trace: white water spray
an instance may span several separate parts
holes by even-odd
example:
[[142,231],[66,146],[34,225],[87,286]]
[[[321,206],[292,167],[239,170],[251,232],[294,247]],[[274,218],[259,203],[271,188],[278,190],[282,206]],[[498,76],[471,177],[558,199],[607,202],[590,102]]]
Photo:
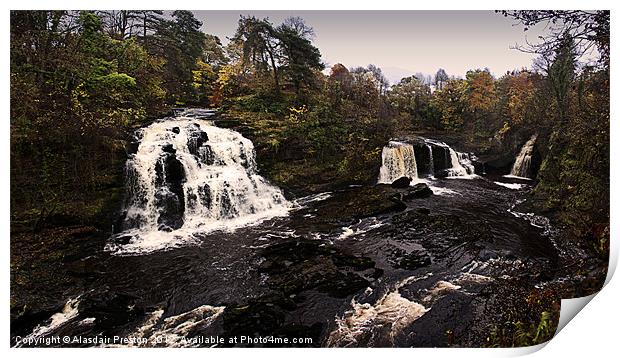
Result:
[[378,183],[383,183],[390,184],[401,177],[408,177],[411,179],[417,179],[418,177],[416,160],[413,146],[411,144],[394,141],[390,141],[388,145],[383,148],[382,153],[382,164],[379,175]]
[[127,163],[127,173],[128,197],[123,232],[115,237],[131,238],[121,244],[113,239],[106,249],[121,253],[139,253],[177,246],[196,240],[195,234],[221,230],[228,231],[269,218],[286,215],[292,205],[284,197],[281,191],[257,173],[254,147],[251,141],[234,131],[213,126],[208,122],[186,117],[180,117],[155,123],[141,130],[142,139],[136,153]]
[[512,176],[528,178],[532,175],[531,170],[532,158],[534,150],[534,146],[538,135],[533,135],[524,145],[521,150],[515,161],[510,173]]

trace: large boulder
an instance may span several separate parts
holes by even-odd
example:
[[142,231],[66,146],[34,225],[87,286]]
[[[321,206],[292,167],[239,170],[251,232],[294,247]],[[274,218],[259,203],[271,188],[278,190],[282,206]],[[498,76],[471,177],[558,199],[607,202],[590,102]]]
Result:
[[403,195],[403,200],[408,200],[420,198],[425,198],[429,197],[433,195],[433,191],[426,184],[422,183],[418,183],[413,186],[412,187],[407,189],[407,190]]
[[412,179],[408,177],[404,176],[402,177],[401,177],[392,182],[391,186],[394,188],[407,188],[411,182]]
[[158,223],[158,230],[163,231],[171,231],[175,229],[179,229],[183,224],[184,205],[183,196],[179,196],[163,188],[162,188],[155,195],[156,204],[158,208],[159,216],[157,221]]
[[188,138],[188,144],[187,142],[189,152],[197,157],[199,154],[199,150],[203,145],[204,143],[208,141],[208,136],[206,132],[202,131],[198,125],[196,125],[189,131]]
[[183,186],[186,180],[185,170],[182,163],[178,159],[175,154],[168,152],[165,148],[162,157],[155,166],[157,191],[155,195],[156,203],[159,213],[158,222],[161,230],[167,231],[180,228],[183,224],[183,219],[185,207],[185,200]]
[[328,230],[332,228],[333,223],[338,223],[343,226],[362,218],[387,214],[398,212],[406,209],[407,205],[401,200],[401,195],[400,191],[386,184],[379,184],[374,186],[367,186],[351,188],[346,190],[333,192],[328,198],[317,202],[310,207],[305,207],[298,211],[297,217],[302,219],[294,225],[316,231],[322,229]]

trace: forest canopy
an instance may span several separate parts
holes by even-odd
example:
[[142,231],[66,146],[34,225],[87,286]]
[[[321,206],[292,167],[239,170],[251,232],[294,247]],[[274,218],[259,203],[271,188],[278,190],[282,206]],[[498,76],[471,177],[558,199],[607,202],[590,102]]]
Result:
[[[106,205],[110,187],[120,190],[126,141],[132,130],[168,113],[171,108],[188,106],[217,108],[249,127],[265,169],[278,184],[294,187],[304,179],[314,178],[319,188],[323,182],[372,182],[382,146],[391,137],[403,132],[439,132],[458,136],[468,149],[482,154],[510,150],[536,132],[547,149],[536,189],[548,208],[562,211],[566,220],[576,220],[576,214],[586,210],[596,217],[603,215],[609,200],[599,193],[606,193],[609,167],[609,11],[504,11],[500,13],[522,24],[525,30],[538,23],[549,22],[551,31],[537,43],[527,43],[520,49],[538,54],[532,69],[519,69],[496,76],[487,68],[473,68],[462,77],[439,68],[433,76],[413,75],[391,85],[378,65],[350,68],[338,63],[326,70],[312,26],[299,17],[291,17],[278,24],[267,18],[240,16],[235,33],[227,42],[201,31],[203,25],[191,11],[125,10],[117,11],[11,11],[11,96],[12,216],[37,228],[58,214],[89,221]],[[597,60],[582,63],[583,54],[596,48]]]

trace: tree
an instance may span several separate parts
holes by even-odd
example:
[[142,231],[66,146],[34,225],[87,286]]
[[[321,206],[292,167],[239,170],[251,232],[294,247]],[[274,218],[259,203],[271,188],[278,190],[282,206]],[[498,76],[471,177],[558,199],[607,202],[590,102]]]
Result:
[[220,40],[217,36],[208,34],[206,34],[204,40],[204,44],[203,48],[202,59],[204,62],[216,67],[226,65],[229,61],[227,56]]
[[242,61],[247,66],[251,66],[260,73],[271,71],[273,75],[274,85],[275,92],[280,92],[280,85],[278,68],[277,64],[279,52],[278,51],[279,44],[275,29],[271,23],[266,19],[259,19],[253,16],[247,17],[241,16],[236,33],[232,39],[233,42],[238,42],[242,44],[243,52]]
[[387,89],[389,85],[389,81],[387,79],[383,74],[381,69],[375,65],[369,64],[366,68],[362,67],[358,67],[351,69],[351,73],[360,75],[369,74],[373,78],[380,96],[383,95]]
[[165,60],[164,71],[164,85],[166,89],[168,102],[182,104],[189,100],[193,97],[194,90],[192,86],[193,80],[193,72],[196,68],[197,60],[202,56],[205,43],[205,36],[200,30],[202,23],[195,18],[191,11],[173,11],[172,20],[163,21],[159,24],[154,37],[156,50],[155,54]]
[[489,112],[494,106],[496,99],[494,80],[488,69],[482,70],[468,71],[466,75],[467,89],[467,107],[471,113]]
[[498,80],[497,84],[498,100],[501,100],[501,106],[502,114],[506,116],[510,125],[523,125],[528,117],[532,118],[535,114],[534,101],[539,94],[538,90],[541,86],[541,80],[539,75],[526,70],[517,72],[509,73]]
[[163,11],[159,10],[137,10],[133,12],[136,13],[136,17],[137,23],[135,26],[142,36],[141,40],[144,46],[147,46],[148,40],[148,36],[154,33],[160,25],[163,20]]
[[561,122],[566,121],[566,116],[568,104],[568,94],[575,75],[575,49],[572,37],[566,34],[562,39],[560,44],[556,52],[555,58],[549,69],[548,73],[549,81],[553,90],[558,111],[558,115]]
[[388,93],[388,97],[391,104],[400,111],[408,114],[417,119],[421,119],[424,113],[427,111],[431,94],[430,87],[414,76],[402,78],[398,84],[394,85]]
[[232,41],[241,45],[243,50],[241,59],[244,65],[252,67],[259,76],[271,72],[274,83],[274,89],[278,94],[281,89],[281,76],[285,76],[292,84],[298,97],[303,86],[312,84],[314,80],[314,71],[319,71],[323,69],[320,52],[311,42],[309,38],[313,31],[301,18],[289,18],[276,28],[268,19],[258,19],[254,17],[245,17],[241,16],[236,33]]
[[277,34],[282,51],[281,64],[282,71],[290,78],[295,88],[297,94],[299,97],[302,85],[312,83],[314,78],[314,70],[324,70],[324,65],[321,61],[321,56],[320,52],[307,38],[303,37],[303,33],[309,33],[312,29],[306,25],[299,17],[292,25],[282,24],[278,29]]
[[598,63],[604,68],[609,68],[610,10],[589,11],[573,10],[522,10],[520,11],[500,11],[504,16],[512,18],[523,24],[525,32],[533,26],[540,23],[546,23],[547,34],[540,37],[537,43],[528,43],[524,46],[516,47],[520,50],[541,55],[548,58],[552,57],[563,44],[565,38],[570,37],[574,42],[574,49],[576,58],[580,58],[584,55],[593,55],[591,50],[593,46],[597,47],[599,58]]
[[444,129],[455,131],[460,130],[464,124],[464,117],[466,109],[467,95],[467,83],[465,80],[457,79],[451,79],[446,82],[442,90],[435,91],[432,99],[431,100],[431,106],[440,113],[441,122]]
[[315,35],[314,29],[306,24],[304,19],[300,17],[287,17],[281,25],[281,28],[286,28],[290,31],[294,32],[298,37],[311,41],[314,39]]
[[441,90],[443,89],[446,83],[449,79],[449,77],[445,71],[444,69],[440,68],[435,75],[434,80],[434,82],[436,89]]

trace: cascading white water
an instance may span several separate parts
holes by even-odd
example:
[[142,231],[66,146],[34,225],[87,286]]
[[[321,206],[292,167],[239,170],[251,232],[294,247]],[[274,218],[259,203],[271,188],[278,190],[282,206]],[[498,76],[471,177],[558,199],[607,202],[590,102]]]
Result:
[[194,234],[220,230],[231,230],[269,218],[286,215],[291,206],[279,189],[257,174],[254,147],[251,141],[234,131],[213,126],[207,122],[187,117],[180,117],[155,123],[139,131],[142,138],[136,154],[126,163],[128,198],[122,232],[115,238],[126,238],[122,245],[113,240],[106,248],[122,253],[138,253],[176,246],[196,240]]
[[475,174],[475,168],[473,164],[472,165],[472,160],[476,160],[477,158],[472,154],[457,152],[459,159],[460,164],[464,167],[469,175]]
[[532,157],[534,150],[535,143],[538,135],[533,135],[524,145],[516,159],[511,171],[510,175],[520,177],[529,178],[531,174],[531,169]]
[[471,161],[469,154],[465,153],[457,152],[453,149],[449,148],[450,152],[450,156],[452,168],[448,169],[448,174],[450,177],[461,176],[466,176],[471,175],[475,173],[475,169]]
[[469,174],[466,168],[462,166],[459,160],[459,156],[455,150],[451,148],[449,148],[452,168],[448,169],[448,176],[465,176]]
[[432,177],[434,174],[434,162],[432,146],[429,144],[427,144],[427,146],[429,153],[429,173]]
[[414,149],[411,144],[395,141],[391,141],[382,149],[382,164],[379,175],[378,183],[383,183],[390,184],[397,179],[401,177],[408,177],[411,179],[418,179],[417,166]]
[[[414,144],[407,143],[395,140],[390,141],[382,150],[382,164],[379,175],[378,182],[388,184],[403,176],[411,178],[413,182],[420,182],[418,171],[418,165],[421,166],[422,173],[428,174],[431,178],[435,176],[435,171],[442,171],[444,175],[453,178],[475,178],[475,169],[472,163],[476,158],[471,154],[457,152],[445,143],[429,139],[420,138],[422,141],[422,146],[417,142]],[[415,154],[415,145],[422,151],[421,158],[430,162],[417,163]],[[434,158],[433,149],[436,149],[439,156],[437,167]],[[424,157],[425,152],[424,145],[428,150],[428,157]]]

